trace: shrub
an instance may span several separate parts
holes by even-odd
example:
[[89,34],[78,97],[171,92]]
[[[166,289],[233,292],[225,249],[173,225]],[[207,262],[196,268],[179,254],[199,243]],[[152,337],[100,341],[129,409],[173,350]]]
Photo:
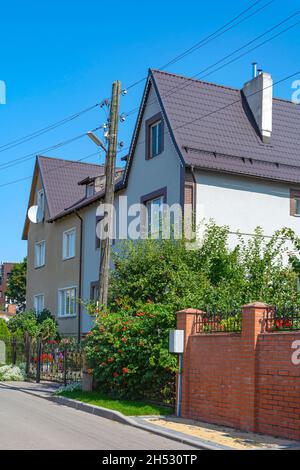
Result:
[[175,327],[175,317],[173,309],[161,304],[146,303],[135,309],[125,306],[112,314],[105,312],[98,313],[95,324],[85,341],[85,349],[91,370],[98,383],[100,390],[119,397],[138,398],[144,397],[171,403],[174,397],[174,380],[177,363],[176,358],[168,352],[168,333],[170,329]]
[[10,330],[9,330],[7,322],[4,319],[0,318],[0,339],[9,339],[10,337]]
[[25,373],[24,368],[23,368],[16,366],[10,365],[6,365],[1,367],[0,368],[0,380],[3,381],[24,381],[25,379]]

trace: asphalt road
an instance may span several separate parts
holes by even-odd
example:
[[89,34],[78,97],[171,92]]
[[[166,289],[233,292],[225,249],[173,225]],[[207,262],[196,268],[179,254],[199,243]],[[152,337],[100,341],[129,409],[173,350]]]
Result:
[[192,447],[125,425],[121,424],[60,405],[41,398],[18,391],[0,386],[0,450],[127,450],[136,450],[140,449],[147,450],[183,450],[192,449]]

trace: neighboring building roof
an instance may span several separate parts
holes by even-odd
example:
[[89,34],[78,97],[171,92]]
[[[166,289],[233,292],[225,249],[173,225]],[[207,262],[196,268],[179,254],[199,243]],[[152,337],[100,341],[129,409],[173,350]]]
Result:
[[[40,174],[49,213],[48,221],[51,222],[87,205],[103,197],[104,191],[98,193],[88,198],[86,196],[86,189],[83,183],[85,181],[94,181],[97,176],[104,176],[104,165],[100,165],[81,162],[41,156],[37,156],[36,161],[29,200],[28,208],[33,204],[35,191],[38,175]],[[22,238],[26,240],[28,230],[29,222],[27,215]],[[118,183],[122,178],[123,169],[116,168],[117,178]]]
[[72,161],[39,156],[37,158],[49,211],[49,218],[52,219],[57,215],[73,204],[77,201],[85,197],[85,187],[77,183],[88,177],[94,177],[104,175],[104,166],[82,162]]
[[[146,101],[145,97],[149,90],[149,86],[153,84],[171,135],[182,160],[186,165],[211,170],[265,178],[282,181],[300,183],[300,106],[285,100],[273,98],[273,129],[270,143],[265,145],[262,141],[251,111],[241,90],[218,85],[188,78],[170,73],[153,70],[150,73],[136,128],[137,134]],[[127,171],[130,167],[135,145],[133,143],[127,164]]]

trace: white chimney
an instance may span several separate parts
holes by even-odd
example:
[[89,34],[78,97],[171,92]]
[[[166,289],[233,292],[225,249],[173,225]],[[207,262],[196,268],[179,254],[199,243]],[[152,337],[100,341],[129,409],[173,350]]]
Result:
[[261,73],[245,84],[243,88],[243,91],[261,134],[262,140],[265,144],[270,142],[272,130],[272,121],[273,87],[273,81],[271,75],[262,71]]

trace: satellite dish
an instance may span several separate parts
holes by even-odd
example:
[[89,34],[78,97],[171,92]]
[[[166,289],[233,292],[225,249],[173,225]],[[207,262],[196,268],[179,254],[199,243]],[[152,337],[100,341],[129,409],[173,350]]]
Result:
[[41,208],[37,205],[33,206],[31,206],[28,211],[28,217],[31,222],[35,224],[42,222],[43,218],[43,214]]

